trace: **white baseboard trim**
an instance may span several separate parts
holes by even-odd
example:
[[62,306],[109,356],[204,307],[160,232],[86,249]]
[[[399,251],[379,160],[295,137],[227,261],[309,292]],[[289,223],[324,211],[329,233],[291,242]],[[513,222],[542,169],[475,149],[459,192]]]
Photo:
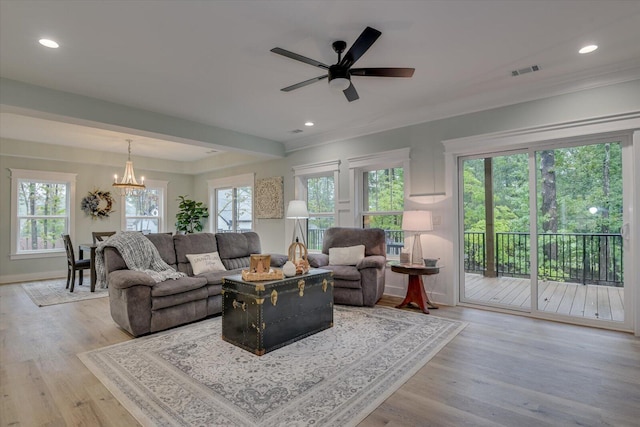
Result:
[[0,276],[0,285],[23,282],[51,279],[62,278],[66,278],[66,271],[54,271],[50,272],[41,272],[24,274],[16,275],[4,275]]
[[405,287],[393,286],[385,285],[384,295],[392,296],[397,297],[403,297],[403,299],[406,295],[406,285]]

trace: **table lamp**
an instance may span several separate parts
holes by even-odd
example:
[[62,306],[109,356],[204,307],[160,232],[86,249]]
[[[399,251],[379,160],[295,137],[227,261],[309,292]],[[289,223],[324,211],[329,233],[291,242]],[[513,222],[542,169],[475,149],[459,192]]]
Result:
[[411,264],[423,264],[422,255],[422,250],[420,238],[422,232],[433,231],[432,216],[431,211],[415,210],[404,211],[402,225],[402,229],[407,232],[414,232],[414,240],[411,253]]
[[309,218],[309,214],[307,208],[306,202],[302,200],[291,200],[288,206],[286,216],[287,219],[295,219],[295,221],[292,239],[292,244],[296,242],[296,233],[298,228],[300,229],[300,233],[302,240],[303,244],[306,246],[303,229],[300,220]]

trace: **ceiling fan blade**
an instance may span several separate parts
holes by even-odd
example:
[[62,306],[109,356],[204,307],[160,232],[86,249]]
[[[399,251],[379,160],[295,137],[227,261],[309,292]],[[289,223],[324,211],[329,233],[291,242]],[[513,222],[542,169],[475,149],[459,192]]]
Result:
[[382,32],[367,26],[345,55],[340,62],[340,67],[345,68],[349,68],[368,50],[381,34]]
[[320,62],[306,57],[277,47],[272,49],[271,48],[271,52],[299,61],[306,63],[310,65],[326,69],[329,69],[329,66]]
[[412,77],[414,73],[415,69],[413,68],[361,68],[357,69],[352,69],[348,72],[353,76],[362,76],[385,77]]
[[297,89],[311,84],[324,79],[328,77],[328,75],[322,75],[324,76],[320,76],[298,83],[281,89],[281,91],[283,91],[288,92]]
[[349,84],[351,85],[346,89],[343,92],[349,102],[351,102],[359,99],[359,96],[353,84]]

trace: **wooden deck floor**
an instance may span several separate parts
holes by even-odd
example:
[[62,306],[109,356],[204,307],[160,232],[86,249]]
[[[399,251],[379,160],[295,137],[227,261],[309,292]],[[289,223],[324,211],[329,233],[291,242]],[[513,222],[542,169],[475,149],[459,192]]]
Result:
[[[574,316],[594,318],[617,321],[624,321],[623,292],[623,287],[615,287],[546,281],[539,283],[539,291],[538,308],[542,311]],[[466,300],[511,306],[527,309],[531,308],[530,283],[529,279],[507,277],[487,278],[477,274],[465,273],[465,294]]]

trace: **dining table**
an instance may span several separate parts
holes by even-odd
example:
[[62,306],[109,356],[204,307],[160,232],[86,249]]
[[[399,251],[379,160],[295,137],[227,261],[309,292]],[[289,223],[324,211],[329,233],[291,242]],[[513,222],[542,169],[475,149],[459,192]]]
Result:
[[96,249],[98,245],[95,243],[80,243],[79,246],[79,259],[84,259],[84,251],[89,251],[90,255],[90,291],[93,292],[95,291],[96,279],[95,258],[96,254]]

